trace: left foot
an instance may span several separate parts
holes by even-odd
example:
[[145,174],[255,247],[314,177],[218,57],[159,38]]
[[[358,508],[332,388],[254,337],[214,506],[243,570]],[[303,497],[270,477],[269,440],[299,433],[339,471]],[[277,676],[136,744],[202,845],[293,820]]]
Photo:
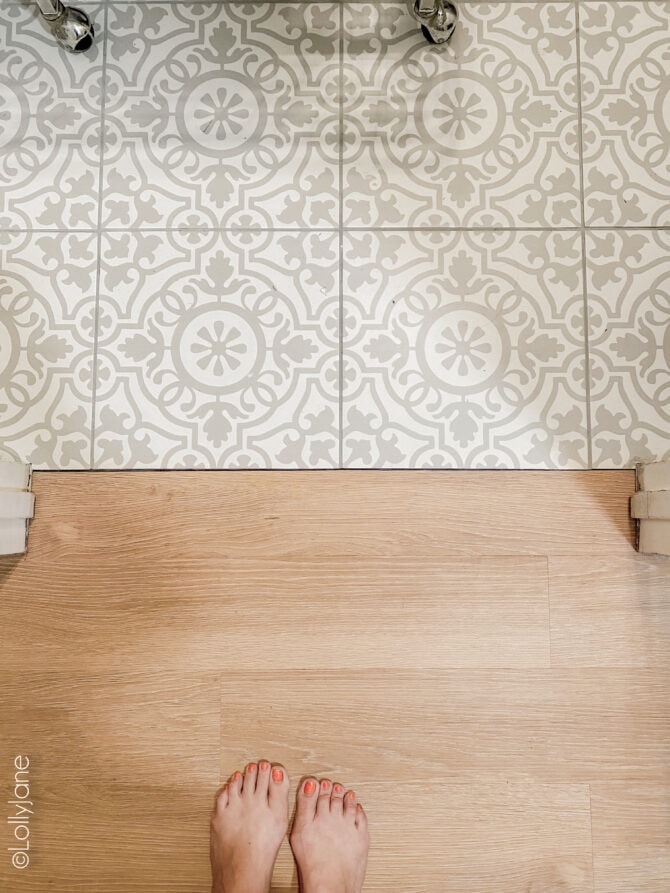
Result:
[[284,766],[271,765],[266,761],[247,765],[244,775],[237,771],[217,794],[210,825],[210,855],[212,871],[212,893],[269,893],[274,865],[280,846],[288,828],[288,804],[289,782]]

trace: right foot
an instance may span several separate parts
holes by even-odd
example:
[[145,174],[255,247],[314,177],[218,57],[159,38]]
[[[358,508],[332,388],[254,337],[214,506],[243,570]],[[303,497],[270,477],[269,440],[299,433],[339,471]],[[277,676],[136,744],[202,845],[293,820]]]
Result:
[[301,893],[361,893],[367,864],[369,841],[366,816],[353,791],[344,792],[342,785],[325,779],[319,783],[315,778],[308,778],[298,789],[296,814],[289,840],[298,868]]

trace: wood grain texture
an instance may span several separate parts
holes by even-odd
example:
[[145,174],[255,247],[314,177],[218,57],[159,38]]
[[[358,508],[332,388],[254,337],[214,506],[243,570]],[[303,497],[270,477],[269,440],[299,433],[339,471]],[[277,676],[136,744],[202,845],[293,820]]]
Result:
[[[546,558],[519,556],[456,557],[446,562],[431,559],[361,560],[357,561],[233,560],[186,562],[169,556],[147,563],[131,556],[115,571],[100,561],[97,575],[91,575],[84,586],[73,586],[69,575],[46,572],[43,582],[32,579],[15,590],[21,604],[30,607],[40,639],[29,643],[22,635],[23,619],[19,611],[7,618],[8,641],[0,665],[11,666],[15,660],[47,660],[50,668],[77,672],[84,665],[89,672],[109,672],[128,661],[138,670],[138,660],[146,667],[219,671],[266,666],[269,653],[276,668],[370,666],[414,668],[417,654],[423,651],[429,666],[549,666],[549,614]],[[80,649],[61,648],[75,623]],[[501,593],[499,600],[490,599],[494,588]],[[522,629],[524,648],[519,648]]]
[[[26,557],[0,559],[0,765],[7,787],[16,753],[31,757],[32,862],[22,873],[0,855],[0,890],[68,893],[192,893],[209,890],[208,820],[218,783],[250,759],[283,762],[291,778],[291,816],[297,784],[309,773],[354,787],[369,814],[371,841],[366,893],[663,893],[670,889],[670,562],[635,554],[627,503],[634,489],[633,472],[371,472],[211,472],[35,473],[36,512]],[[286,841],[276,864],[273,891],[297,891],[295,867]]]
[[666,678],[670,669],[670,560],[656,556],[642,555],[632,550],[617,549],[609,555],[591,555],[557,556],[549,559],[551,617],[551,666],[617,666],[662,668]]

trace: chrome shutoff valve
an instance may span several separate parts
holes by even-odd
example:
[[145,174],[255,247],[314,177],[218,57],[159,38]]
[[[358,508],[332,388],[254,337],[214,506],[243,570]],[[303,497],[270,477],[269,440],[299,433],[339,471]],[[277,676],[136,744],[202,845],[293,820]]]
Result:
[[74,53],[83,52],[92,46],[94,35],[94,28],[87,15],[79,9],[64,6],[61,0],[37,0],[37,5],[43,20],[60,46],[69,52]]
[[455,6],[448,0],[413,0],[413,16],[420,22],[424,36],[431,42],[437,44],[445,43],[451,38],[458,19],[458,12]]

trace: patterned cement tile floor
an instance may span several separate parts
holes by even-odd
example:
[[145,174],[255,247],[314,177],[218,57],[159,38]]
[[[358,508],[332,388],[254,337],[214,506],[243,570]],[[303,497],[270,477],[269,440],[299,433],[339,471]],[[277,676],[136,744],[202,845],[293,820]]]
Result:
[[670,5],[666,2],[602,0],[462,1],[452,54],[425,42],[405,2],[128,2],[83,3],[99,34],[90,53],[70,57],[54,45],[29,4],[8,0],[3,4],[0,76],[0,451],[42,469],[427,467],[614,468],[670,455]]

